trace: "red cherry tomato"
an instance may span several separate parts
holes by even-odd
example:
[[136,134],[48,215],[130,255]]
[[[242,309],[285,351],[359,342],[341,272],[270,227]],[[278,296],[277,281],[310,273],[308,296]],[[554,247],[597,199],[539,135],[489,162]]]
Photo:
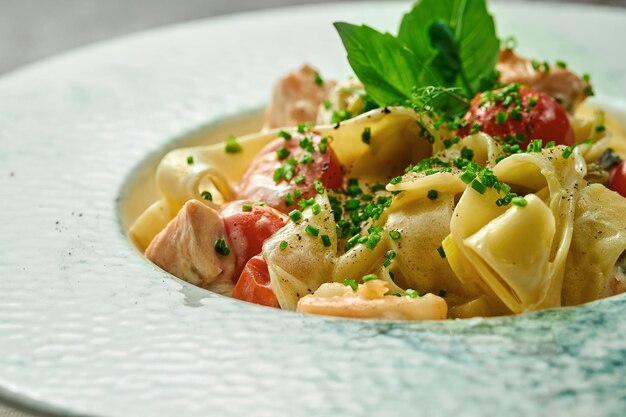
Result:
[[626,197],[626,160],[622,160],[611,172],[609,180],[609,188],[614,191],[615,191],[624,197]]
[[[343,184],[343,172],[339,161],[330,144],[326,143],[324,153],[320,152],[319,147],[323,137],[313,131],[305,134],[292,134],[291,140],[278,139],[267,145],[254,159],[243,176],[238,186],[237,195],[239,199],[248,199],[265,202],[270,206],[286,213],[297,208],[297,204],[288,205],[285,200],[286,195],[290,193],[296,202],[301,198],[310,198],[315,194],[314,181],[318,180],[327,188],[340,188]],[[293,158],[295,162],[292,178],[281,178],[276,182],[274,177],[276,170],[287,164]],[[301,142],[305,136],[313,148],[313,152],[306,142]],[[296,189],[302,194],[299,198],[292,195]],[[283,152],[283,158],[279,159],[277,152]],[[306,160],[309,154],[311,158],[306,164],[301,161]],[[304,149],[308,146],[309,150]]]
[[[229,238],[232,253],[235,258],[235,269],[233,275],[235,279],[239,276],[245,265],[251,258],[261,252],[264,241],[285,225],[288,219],[286,215],[268,206],[255,206],[252,202],[242,201],[235,201],[224,205],[220,209],[220,213],[223,219],[226,233]],[[243,204],[248,204],[252,207],[248,212],[242,209]]]
[[507,93],[500,95],[500,99],[496,98],[494,103],[493,97],[497,97],[504,89],[478,94],[472,101],[469,109],[463,119],[469,122],[467,126],[459,130],[460,136],[466,136],[472,127],[476,123],[480,126],[480,130],[490,135],[505,138],[509,135],[524,134],[527,139],[519,145],[523,151],[531,139],[542,139],[544,144],[551,141],[555,141],[557,145],[572,145],[574,141],[574,133],[567,114],[554,98],[546,94],[523,87],[519,87],[519,101],[520,105],[515,112],[516,105],[515,100],[505,107],[501,96],[506,97]]
[[270,278],[267,264],[261,255],[257,255],[250,259],[245,266],[233,291],[232,297],[241,300],[271,307],[279,307],[278,302],[270,286]]

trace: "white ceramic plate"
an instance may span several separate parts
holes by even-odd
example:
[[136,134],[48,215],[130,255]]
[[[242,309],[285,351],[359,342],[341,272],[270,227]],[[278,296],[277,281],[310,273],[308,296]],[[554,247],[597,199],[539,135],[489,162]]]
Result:
[[[131,246],[122,232],[118,207],[130,174],[151,154],[160,154],[179,135],[265,103],[274,78],[305,60],[318,65],[325,74],[341,77],[349,73],[342,47],[330,23],[340,19],[394,31],[409,3],[355,4],[305,7],[226,17],[139,34],[66,54],[0,79],[0,393],[3,398],[50,414],[102,416],[368,416],[377,415],[560,416],[619,416],[626,408],[626,298],[622,296],[576,308],[498,319],[399,324],[301,316],[242,303],[185,285],[147,262]],[[626,57],[623,43],[626,38],[626,15],[623,10],[543,4],[494,3],[500,35],[516,34],[523,52],[542,58],[566,60],[574,69],[593,73],[599,102],[617,111],[626,109]]]

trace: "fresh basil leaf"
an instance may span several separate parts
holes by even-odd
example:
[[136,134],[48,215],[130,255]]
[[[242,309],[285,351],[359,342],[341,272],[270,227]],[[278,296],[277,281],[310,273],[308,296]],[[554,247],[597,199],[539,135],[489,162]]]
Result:
[[457,43],[454,38],[454,35],[448,24],[442,21],[435,21],[429,26],[428,33],[432,48],[436,50],[436,55],[432,63],[433,67],[438,70],[444,83],[448,85],[453,84],[461,69],[461,60]]
[[[451,72],[442,74],[446,86],[461,86],[465,91],[465,97],[471,97],[481,89],[481,79],[488,79],[493,72],[499,53],[499,41],[496,34],[493,18],[488,12],[485,0],[420,0],[412,10],[403,17],[398,36],[399,40],[407,46],[420,61],[430,65],[435,65],[435,69],[441,69],[442,62],[441,47],[433,44],[430,33],[433,27],[437,30],[442,30],[440,26],[432,26],[437,22],[444,22],[453,33],[460,59],[461,67],[457,77],[453,83],[445,82],[451,78]],[[446,72],[451,70],[451,61],[447,61]]]
[[370,97],[380,106],[403,105],[410,99],[414,86],[419,85],[438,85],[438,81],[428,69],[424,67],[411,51],[389,33],[381,33],[370,27],[363,25],[359,26],[337,21],[334,25],[338,32],[346,49],[349,63]]

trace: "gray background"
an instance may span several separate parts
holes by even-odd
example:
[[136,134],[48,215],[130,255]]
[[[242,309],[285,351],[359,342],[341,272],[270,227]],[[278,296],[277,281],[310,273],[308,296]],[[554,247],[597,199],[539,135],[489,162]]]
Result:
[[[242,11],[311,3],[330,3],[332,0],[193,0],[0,0],[0,75],[19,67],[66,50],[109,38],[145,29],[183,21]],[[23,412],[9,406],[0,404],[0,417],[29,417],[33,414]],[[622,7],[626,7],[626,0],[569,0],[578,3],[590,3]],[[542,0],[526,0],[530,2]],[[498,0],[504,2],[509,0]]]
[[[0,74],[45,57],[73,48],[109,38],[140,30],[177,22],[242,11],[311,3],[329,3],[333,0],[135,0],[0,0]],[[590,3],[626,7],[626,0],[568,0],[577,3]],[[503,3],[509,0],[498,0]]]

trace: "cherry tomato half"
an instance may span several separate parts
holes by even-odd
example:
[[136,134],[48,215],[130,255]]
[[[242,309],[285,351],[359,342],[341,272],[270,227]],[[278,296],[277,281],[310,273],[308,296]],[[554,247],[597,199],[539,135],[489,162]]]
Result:
[[460,136],[467,136],[474,124],[478,124],[481,131],[493,136],[504,138],[510,135],[523,134],[527,139],[520,144],[521,149],[525,150],[529,141],[533,139],[542,139],[544,144],[551,141],[555,141],[557,145],[572,145],[574,141],[574,133],[567,114],[555,99],[546,94],[523,87],[515,88],[516,84],[502,89],[478,94],[472,101],[469,109],[463,119],[469,122],[467,126],[459,130]]
[[226,233],[229,238],[232,253],[235,258],[235,269],[233,275],[234,279],[238,278],[246,263],[254,256],[261,252],[264,241],[285,225],[288,219],[286,215],[268,206],[256,206],[253,202],[245,201],[234,201],[223,205],[220,209],[220,213],[223,219]]
[[271,307],[279,307],[278,302],[270,286],[270,278],[267,264],[261,255],[257,255],[250,259],[245,266],[233,291],[232,297],[241,300]]
[[615,191],[624,197],[626,197],[626,160],[622,160],[611,172],[609,180],[609,188],[614,191]]
[[[265,202],[270,206],[286,213],[297,207],[297,201],[301,198],[310,198],[315,194],[314,181],[318,180],[327,188],[340,188],[343,184],[343,173],[340,162],[329,143],[318,134],[312,131],[305,134],[292,134],[290,141],[281,138],[268,144],[254,159],[243,176],[238,186],[237,195],[239,199],[248,199]],[[288,193],[294,201],[291,205],[284,200]],[[282,166],[287,168],[281,176]],[[323,152],[319,150],[321,144]],[[295,190],[297,195],[293,195]]]

